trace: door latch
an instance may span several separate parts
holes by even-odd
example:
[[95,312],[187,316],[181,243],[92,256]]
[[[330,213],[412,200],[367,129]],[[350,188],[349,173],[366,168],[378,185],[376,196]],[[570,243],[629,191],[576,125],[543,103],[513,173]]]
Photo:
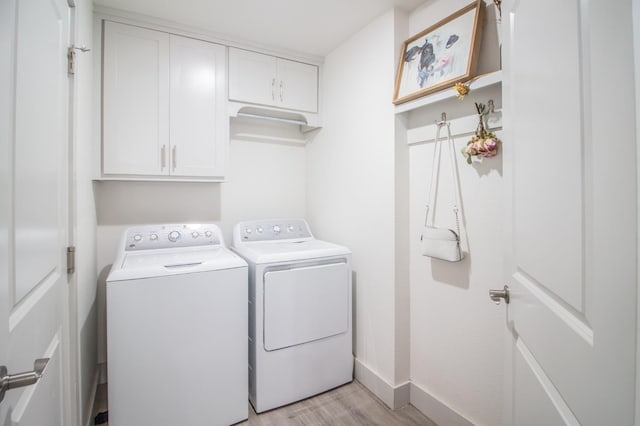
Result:
[[504,299],[505,303],[508,304],[510,303],[510,290],[509,288],[506,284],[503,289],[504,290],[489,290],[489,295],[490,299],[498,305],[501,303],[501,299]]

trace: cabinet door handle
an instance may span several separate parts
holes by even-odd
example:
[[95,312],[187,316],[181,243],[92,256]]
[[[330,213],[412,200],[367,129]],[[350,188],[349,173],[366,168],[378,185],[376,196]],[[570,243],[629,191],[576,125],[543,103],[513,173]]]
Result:
[[175,171],[177,164],[177,146],[173,146],[172,151],[172,170]]
[[282,80],[280,82],[280,101],[283,102],[284,86],[284,84]]
[[166,145],[162,145],[161,152],[161,170],[165,170],[164,169],[166,166]]
[[275,101],[275,87],[276,81],[275,76],[272,80],[272,101]]

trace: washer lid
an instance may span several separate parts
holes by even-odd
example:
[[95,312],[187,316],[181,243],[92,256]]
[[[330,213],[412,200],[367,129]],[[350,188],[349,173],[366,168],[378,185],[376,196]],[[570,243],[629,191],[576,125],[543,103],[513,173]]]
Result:
[[256,263],[269,263],[310,259],[352,254],[348,248],[336,244],[314,239],[302,239],[300,240],[245,242],[231,248],[246,259]]
[[248,265],[238,255],[223,247],[218,246],[209,248],[195,247],[191,248],[169,249],[164,250],[160,249],[134,252],[130,252],[117,259],[113,266],[107,281],[117,281],[202,272],[245,267]]

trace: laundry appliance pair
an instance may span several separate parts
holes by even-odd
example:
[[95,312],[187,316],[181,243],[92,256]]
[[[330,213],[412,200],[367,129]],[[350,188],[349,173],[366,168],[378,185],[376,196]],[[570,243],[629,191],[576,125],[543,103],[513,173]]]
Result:
[[352,381],[351,254],[346,248],[314,239],[304,219],[241,222],[234,229],[232,251],[226,248],[221,230],[214,224],[189,225],[185,224],[149,225],[130,228],[124,232],[107,284],[107,339],[109,422],[113,425],[223,425],[236,423],[248,418],[247,395],[258,413],[296,401]]

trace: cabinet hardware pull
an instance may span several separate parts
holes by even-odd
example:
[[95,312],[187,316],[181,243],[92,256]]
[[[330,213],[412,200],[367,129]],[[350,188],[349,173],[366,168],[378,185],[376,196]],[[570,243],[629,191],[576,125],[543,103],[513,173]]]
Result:
[[177,166],[177,146],[175,146],[173,147],[172,158],[172,168],[174,172]]
[[280,101],[283,102],[284,85],[282,79],[280,82]]
[[272,100],[275,101],[275,87],[276,81],[275,77],[273,78],[272,79]]
[[161,152],[161,170],[165,170],[164,169],[166,166],[166,145],[162,145]]

